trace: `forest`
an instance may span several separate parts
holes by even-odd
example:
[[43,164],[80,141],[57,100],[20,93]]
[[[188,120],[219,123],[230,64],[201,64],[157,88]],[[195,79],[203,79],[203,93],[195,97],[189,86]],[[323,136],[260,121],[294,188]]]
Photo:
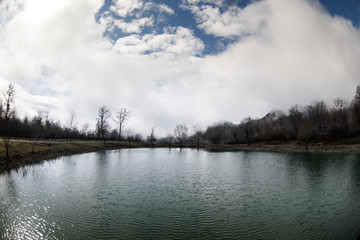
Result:
[[[87,123],[79,129],[75,121],[76,113],[71,111],[67,122],[63,124],[46,116],[39,115],[30,117],[18,118],[14,104],[16,96],[16,91],[13,84],[9,84],[6,89],[3,89],[3,94],[0,100],[0,135],[3,139],[6,148],[8,148],[10,139],[15,138],[40,139],[63,139],[104,140],[127,141],[143,142],[184,146],[219,146],[225,144],[236,144],[269,143],[289,141],[297,141],[305,146],[312,142],[332,142],[348,140],[352,143],[358,143],[360,134],[360,85],[356,89],[354,97],[349,101],[339,98],[334,99],[332,106],[328,106],[323,100],[316,100],[306,106],[296,104],[290,107],[286,112],[278,110],[270,112],[261,118],[253,118],[249,116],[236,123],[226,122],[216,123],[203,129],[197,125],[192,126],[190,130],[184,123],[176,125],[173,132],[165,137],[157,139],[156,132],[157,125],[153,126],[146,138],[139,133],[124,127],[131,116],[130,111],[124,108],[112,115],[111,110],[106,106],[99,107],[97,114],[93,114],[98,123],[92,131]],[[115,122],[118,127],[111,130],[110,121]]]

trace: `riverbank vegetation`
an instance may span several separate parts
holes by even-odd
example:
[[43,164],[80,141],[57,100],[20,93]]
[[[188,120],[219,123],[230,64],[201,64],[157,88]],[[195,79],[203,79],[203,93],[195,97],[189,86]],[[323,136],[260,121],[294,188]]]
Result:
[[[78,128],[76,121],[76,112],[70,111],[68,121],[64,124],[41,114],[30,117],[19,118],[14,107],[14,102],[16,98],[16,89],[11,83],[3,92],[3,96],[0,100],[0,134],[3,140],[0,150],[0,170],[12,165],[16,159],[30,158],[36,155],[40,159],[48,155],[58,155],[66,152],[71,153],[93,151],[128,146],[134,147],[138,146],[145,147],[163,146],[170,147],[184,147],[236,149],[272,149],[296,151],[301,150],[315,150],[358,151],[358,145],[360,141],[360,86],[356,87],[355,95],[351,101],[338,98],[334,100],[332,105],[328,106],[324,101],[318,100],[306,106],[296,104],[290,107],[287,112],[278,110],[272,111],[261,118],[253,118],[249,116],[236,123],[226,122],[217,123],[202,129],[198,124],[190,128],[184,124],[175,125],[173,132],[162,138],[155,136],[158,125],[154,125],[149,132],[149,136],[145,137],[135,131],[124,128],[131,115],[128,109],[122,108],[112,116],[112,111],[106,106],[100,106],[94,117],[97,121],[95,128],[91,129],[88,123]],[[118,126],[113,129],[111,127],[111,120]],[[25,141],[19,141],[14,139],[28,139]]]
[[105,147],[102,141],[90,140],[86,141],[78,140],[69,141],[63,140],[38,140],[12,139],[11,142],[11,157],[9,161],[6,161],[7,159],[5,155],[5,149],[4,145],[0,145],[0,173],[5,170],[13,169],[24,165],[38,163],[44,160],[72,154],[82,153],[105,150],[128,148],[132,148],[149,147],[149,144],[142,142],[132,142],[130,146],[128,142],[110,141],[106,142]]

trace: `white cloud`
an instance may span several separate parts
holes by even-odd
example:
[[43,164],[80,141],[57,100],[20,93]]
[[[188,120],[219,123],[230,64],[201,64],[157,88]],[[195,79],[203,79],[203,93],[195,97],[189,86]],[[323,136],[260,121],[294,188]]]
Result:
[[[21,85],[15,84],[15,94],[16,98],[14,103],[17,114],[20,117],[24,117],[25,115],[32,116],[42,115],[43,116],[48,116],[53,112],[66,110],[61,107],[65,105],[65,100],[54,96],[45,96],[33,94],[29,94],[29,92],[24,89]],[[0,84],[1,94],[5,90],[10,82],[0,77]]]
[[7,23],[12,19],[15,14],[23,8],[23,0],[16,0],[12,1],[0,1],[0,12],[5,13],[7,14],[1,14],[0,17],[0,29],[2,29],[6,23]]
[[160,13],[164,13],[170,15],[174,14],[174,10],[169,7],[165,4],[161,3],[162,4],[157,4],[153,2],[146,2],[142,10],[143,13],[151,11],[156,11]]
[[114,48],[120,53],[125,54],[134,53],[139,54],[143,54],[147,53],[152,55],[161,56],[176,56],[183,55],[190,56],[200,54],[204,47],[204,46],[201,40],[196,38],[190,30],[186,28],[180,27],[175,28],[169,28],[165,29],[165,33],[161,34],[147,34],[143,36],[136,35],[132,35],[127,37],[121,38],[116,41]]
[[121,19],[117,20],[114,22],[115,26],[119,28],[122,32],[127,33],[141,33],[142,29],[146,26],[153,26],[154,22],[153,18],[145,17],[140,19],[135,19],[130,22],[127,22]]
[[[134,0],[116,1],[114,0],[109,8],[110,11],[106,11],[101,14],[99,21],[106,26],[108,32],[112,32],[116,29],[120,30],[124,33],[141,33],[145,27],[150,27],[155,25],[153,24],[163,21],[164,15],[171,15],[175,12],[171,8],[164,4],[156,4],[153,2],[148,2],[140,0]],[[115,13],[115,16],[111,13]]]
[[219,7],[223,5],[224,1],[225,0],[182,0],[182,3],[184,6],[189,5],[206,4],[211,4],[216,6],[220,6]]
[[209,0],[203,4],[204,1],[187,1],[187,5],[183,4],[183,8],[188,9],[193,13],[199,28],[205,31],[205,33],[219,37],[230,38],[253,34],[260,32],[265,23],[266,18],[268,14],[267,5],[263,2],[255,2],[242,9],[237,6],[226,6],[224,11],[221,9],[225,6],[219,3],[215,4],[208,4]]
[[118,16],[123,17],[123,18],[127,16],[132,15],[135,10],[139,10],[143,8],[144,4],[145,3],[141,0],[113,0],[112,3],[114,3],[110,6],[110,10],[116,13]]
[[[238,88],[239,95],[250,93],[258,98],[267,100],[268,109],[272,107],[286,108],[293,103],[307,104],[314,99],[322,99],[330,101],[337,96],[345,98],[351,97],[358,82],[359,70],[355,65],[360,59],[360,32],[347,20],[337,17],[332,17],[316,4],[314,5],[304,1],[264,1],[260,4],[264,4],[270,13],[266,18],[266,25],[260,30],[254,34],[242,39],[234,44],[222,54],[208,58],[207,67],[213,76],[217,76],[230,84],[234,89]],[[258,5],[261,10],[265,6]],[[255,110],[248,109],[250,113]],[[258,19],[255,14],[254,19]],[[238,98],[234,94],[234,99]]]
[[[20,2],[9,0],[7,4],[15,10],[9,12],[1,4],[0,13],[0,84],[16,83],[19,114],[34,114],[38,111],[49,112],[50,117],[66,121],[70,109],[76,110],[79,123],[89,122],[93,128],[98,107],[107,104],[115,113],[122,107],[128,108],[132,113],[128,126],[147,135],[154,123],[159,124],[158,133],[164,135],[172,132],[172,128],[179,123],[207,125],[220,120],[238,122],[246,116],[260,117],[274,108],[286,109],[294,103],[306,104],[317,99],[331,100],[337,97],[352,98],[360,75],[360,31],[345,19],[331,16],[311,1],[295,0],[267,0],[254,2],[244,8],[227,8],[223,11],[216,11],[223,1],[211,1],[212,4],[192,13],[199,18],[199,26],[210,34],[226,38],[241,37],[222,52],[211,56],[198,57],[206,46],[190,29],[178,26],[166,28],[163,33],[136,34],[143,26],[123,28],[133,33],[114,42],[102,35],[114,24],[107,24],[105,17],[98,23],[94,18],[103,4],[97,0],[63,1],[47,15],[45,9],[36,13],[40,15],[37,21],[30,21],[32,0]],[[118,15],[134,14],[144,8],[146,4],[140,1],[127,1],[126,10],[116,10]],[[201,3],[195,0],[189,0],[190,4]],[[44,0],[44,7],[50,7]]]
[[163,4],[159,4],[158,7],[160,12],[169,14],[170,15],[174,14],[174,10],[167,6],[168,5]]
[[[62,70],[70,66],[74,66],[82,63],[82,58],[87,56],[82,54],[96,48],[99,44],[103,44],[103,41],[99,42],[102,37],[102,28],[95,23],[94,15],[89,14],[97,11],[101,6],[99,1],[86,1],[82,3],[78,1],[72,5],[63,0],[64,5],[56,5],[58,10],[52,8],[53,14],[51,15],[44,14],[47,17],[39,17],[40,21],[33,21],[32,17],[35,13],[35,7],[41,5],[39,2],[30,1],[24,2],[23,6],[19,11],[3,28],[0,35],[0,63],[2,67],[0,74],[3,78],[9,81],[23,86],[26,91],[38,96],[44,96],[50,93],[55,97],[63,97],[70,93],[71,87],[68,82],[75,81]],[[2,16],[7,16],[6,7],[0,14]],[[40,15],[47,11],[41,11],[37,10]],[[43,6],[47,6],[46,2]]]

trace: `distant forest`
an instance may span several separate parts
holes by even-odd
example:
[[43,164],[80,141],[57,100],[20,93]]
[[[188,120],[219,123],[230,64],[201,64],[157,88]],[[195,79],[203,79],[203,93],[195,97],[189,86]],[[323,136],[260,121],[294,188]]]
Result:
[[[121,109],[113,115],[107,106],[101,106],[94,117],[97,121],[95,130],[89,130],[89,125],[85,124],[80,129],[75,122],[76,113],[71,110],[67,124],[61,124],[60,122],[41,115],[21,119],[17,116],[14,104],[16,93],[14,85],[10,84],[3,91],[3,95],[0,101],[0,133],[7,149],[11,138],[52,139],[79,139],[100,140],[147,141],[153,143],[169,144],[190,145],[196,146],[207,145],[218,146],[224,144],[251,144],[257,142],[294,141],[302,142],[305,146],[312,141],[323,142],[337,141],[343,139],[356,139],[360,134],[360,86],[356,87],[355,96],[350,102],[339,98],[335,99],[332,106],[327,106],[324,101],[315,101],[306,106],[294,105],[286,112],[280,111],[272,111],[262,118],[254,119],[249,116],[235,124],[228,122],[217,123],[202,129],[195,124],[190,131],[185,124],[180,124],[174,127],[174,131],[165,138],[157,139],[155,124],[149,131],[149,136],[145,137],[131,130],[124,129],[125,124],[131,116],[127,109]],[[115,129],[111,129],[110,124],[112,120],[119,126]]]

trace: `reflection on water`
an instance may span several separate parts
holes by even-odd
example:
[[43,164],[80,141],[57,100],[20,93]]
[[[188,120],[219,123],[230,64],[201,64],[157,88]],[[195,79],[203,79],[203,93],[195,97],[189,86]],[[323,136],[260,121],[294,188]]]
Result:
[[144,149],[132,149],[92,153],[63,158],[0,175],[0,239],[97,239],[101,238],[126,239],[235,239],[352,239],[360,226],[360,155],[344,154],[277,153],[255,152],[227,152],[215,153],[194,150]]

